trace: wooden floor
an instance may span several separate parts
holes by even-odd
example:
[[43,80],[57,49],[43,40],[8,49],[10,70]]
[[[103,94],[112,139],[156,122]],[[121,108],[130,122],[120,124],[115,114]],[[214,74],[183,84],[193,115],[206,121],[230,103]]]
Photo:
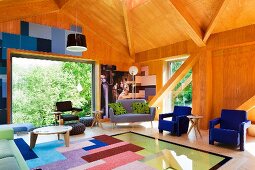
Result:
[[[255,169],[255,137],[247,136],[247,142],[245,146],[246,151],[242,152],[237,148],[233,148],[228,146],[218,145],[208,145],[208,131],[201,130],[202,138],[198,137],[196,138],[193,130],[189,135],[185,134],[180,137],[172,136],[169,133],[165,132],[163,134],[159,134],[157,128],[157,121],[154,121],[152,129],[150,122],[139,123],[127,124],[118,124],[116,128],[112,128],[112,125],[109,123],[103,123],[103,129],[96,126],[92,128],[88,127],[86,128],[85,133],[81,135],[71,136],[71,141],[80,140],[78,139],[92,137],[97,135],[104,134],[111,135],[131,131],[143,134],[157,138],[162,139],[184,145],[220,154],[232,157],[233,158],[219,169],[230,170],[236,170],[234,169],[243,170],[248,170]],[[40,143],[57,139],[57,135],[51,135],[47,136],[38,136],[37,143]],[[17,137],[22,137],[29,144],[29,134],[23,134],[25,135],[14,136]]]

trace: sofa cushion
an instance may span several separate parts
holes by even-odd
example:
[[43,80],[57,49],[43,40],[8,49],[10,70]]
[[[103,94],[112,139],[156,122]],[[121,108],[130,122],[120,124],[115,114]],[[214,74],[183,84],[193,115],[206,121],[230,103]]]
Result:
[[149,112],[149,107],[147,103],[135,102],[134,101],[131,105],[133,112],[134,113],[144,114],[148,114]]
[[14,132],[13,128],[9,127],[8,127],[5,125],[1,125],[0,130],[0,139],[2,139],[13,140]]
[[0,159],[8,157],[10,157],[14,156],[11,149],[10,148],[9,141],[4,139],[2,140],[0,140]]
[[120,115],[128,113],[127,112],[125,108],[123,107],[122,103],[118,103],[120,102],[116,103],[111,103],[110,102],[109,107],[113,109],[115,115]]
[[0,169],[3,170],[17,170],[21,168],[19,166],[16,159],[14,158],[16,157],[8,157],[0,159]]
[[131,106],[132,103],[135,102],[145,103],[147,101],[144,99],[124,99],[120,100],[117,100],[116,103],[120,102],[120,104],[121,102],[123,106],[128,113],[132,113],[133,112]]

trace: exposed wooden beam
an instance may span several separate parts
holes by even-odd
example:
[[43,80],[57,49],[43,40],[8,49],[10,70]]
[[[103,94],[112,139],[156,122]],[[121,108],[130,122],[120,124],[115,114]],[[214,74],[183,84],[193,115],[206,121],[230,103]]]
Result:
[[124,0],[122,3],[123,9],[123,13],[125,24],[127,40],[128,40],[129,53],[132,59],[134,60],[135,58],[135,52],[133,38],[133,34],[131,22],[131,18],[130,11],[132,7],[132,1],[126,0]]
[[77,2],[79,0],[54,0],[57,5],[58,5],[59,9],[62,9],[66,7],[66,6]]
[[205,46],[205,44],[202,39],[203,37],[203,33],[199,26],[198,25],[195,21],[190,15],[184,7],[184,5],[178,0],[169,0],[170,2],[170,4],[175,11],[179,18],[181,19],[180,22],[182,22],[183,28],[184,28],[186,32],[195,43],[200,47]]
[[206,44],[206,42],[212,33],[215,27],[218,22],[220,17],[226,8],[228,4],[231,0],[224,0],[220,3],[222,4],[220,5],[218,10],[213,17],[208,27],[204,36],[203,40]]
[[176,97],[192,82],[192,76],[191,74],[187,80],[186,78],[186,80],[173,94],[174,99]]
[[244,110],[248,112],[248,111],[252,110],[255,106],[255,95],[252,97],[237,108],[239,110]]
[[[103,30],[98,28],[99,29],[93,29],[89,27],[89,26],[85,24],[78,18],[77,19],[78,24],[80,24],[85,28],[89,30],[91,32],[98,36],[98,38],[99,38],[103,41],[108,45],[110,46],[117,51],[121,53],[125,56],[129,56],[127,47],[125,46],[120,42],[112,37],[109,36],[105,34],[103,34]],[[67,13],[63,10],[59,11],[61,12],[66,16],[71,19],[75,21],[76,19],[76,18],[73,14]],[[97,32],[100,31],[99,33]]]
[[181,66],[167,82],[158,92],[152,99],[149,104],[151,106],[157,106],[157,105],[170,91],[174,89],[174,88],[177,84],[187,73],[191,68],[192,70],[193,65],[198,61],[199,55],[200,54],[195,54],[197,55],[192,55],[187,59],[186,60]]

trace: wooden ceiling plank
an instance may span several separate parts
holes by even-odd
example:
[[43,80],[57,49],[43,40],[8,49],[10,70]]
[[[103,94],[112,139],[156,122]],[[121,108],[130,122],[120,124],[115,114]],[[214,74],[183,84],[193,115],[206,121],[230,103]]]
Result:
[[[24,18],[38,16],[44,14],[54,13],[59,11],[59,9],[55,2],[54,2],[50,0],[46,0],[42,1],[24,1],[13,2],[10,4],[5,2],[5,1],[2,3],[0,3],[0,11],[3,11],[2,14],[5,17],[0,17],[0,22],[5,22],[9,21],[22,19]],[[27,8],[31,8],[31,10],[26,10]],[[43,4],[47,2],[47,6]],[[11,11],[15,11],[15,13],[13,12]]]
[[224,11],[231,0],[223,0],[218,10],[213,17],[208,27],[204,36],[203,40],[206,44],[206,42],[212,33],[215,27],[218,22],[220,17]]
[[[101,34],[100,34],[96,31],[94,31],[98,29],[93,29],[88,26],[82,22],[78,17],[77,19],[77,23],[82,25],[85,29],[86,28],[97,36],[103,41],[117,51],[125,55],[129,56],[128,51],[128,50],[122,43],[117,40],[112,38],[112,37]],[[64,15],[73,20],[76,20],[76,17],[69,13],[64,12],[66,11],[61,11]],[[115,44],[112,43],[114,42]]]
[[202,31],[198,25],[195,21],[186,10],[179,0],[169,0],[170,2],[170,4],[175,11],[176,13],[180,18],[184,28],[186,32],[195,43],[200,47],[205,46],[205,44],[203,40],[202,41],[203,36],[203,32]]
[[168,93],[174,89],[174,88],[188,72],[194,65],[198,60],[200,53],[195,54],[197,55],[192,55],[187,59],[186,60],[181,66],[174,74],[166,83],[157,93],[152,99],[149,103],[150,106],[157,106],[157,105]]
[[126,0],[122,2],[123,8],[123,13],[125,24],[127,40],[128,40],[128,44],[130,57],[134,60],[135,56],[135,52],[133,38],[133,32],[131,24],[131,18],[130,20],[131,14],[130,16],[130,11],[132,7],[132,1],[130,1]]

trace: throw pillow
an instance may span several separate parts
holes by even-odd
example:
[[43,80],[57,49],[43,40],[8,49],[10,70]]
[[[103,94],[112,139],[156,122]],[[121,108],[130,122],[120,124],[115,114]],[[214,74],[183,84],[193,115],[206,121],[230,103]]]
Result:
[[131,106],[133,111],[133,113],[145,114],[149,114],[149,108],[148,103],[133,102]]
[[127,112],[123,106],[122,103],[111,103],[110,102],[109,107],[113,109],[115,115],[120,115],[128,113]]

